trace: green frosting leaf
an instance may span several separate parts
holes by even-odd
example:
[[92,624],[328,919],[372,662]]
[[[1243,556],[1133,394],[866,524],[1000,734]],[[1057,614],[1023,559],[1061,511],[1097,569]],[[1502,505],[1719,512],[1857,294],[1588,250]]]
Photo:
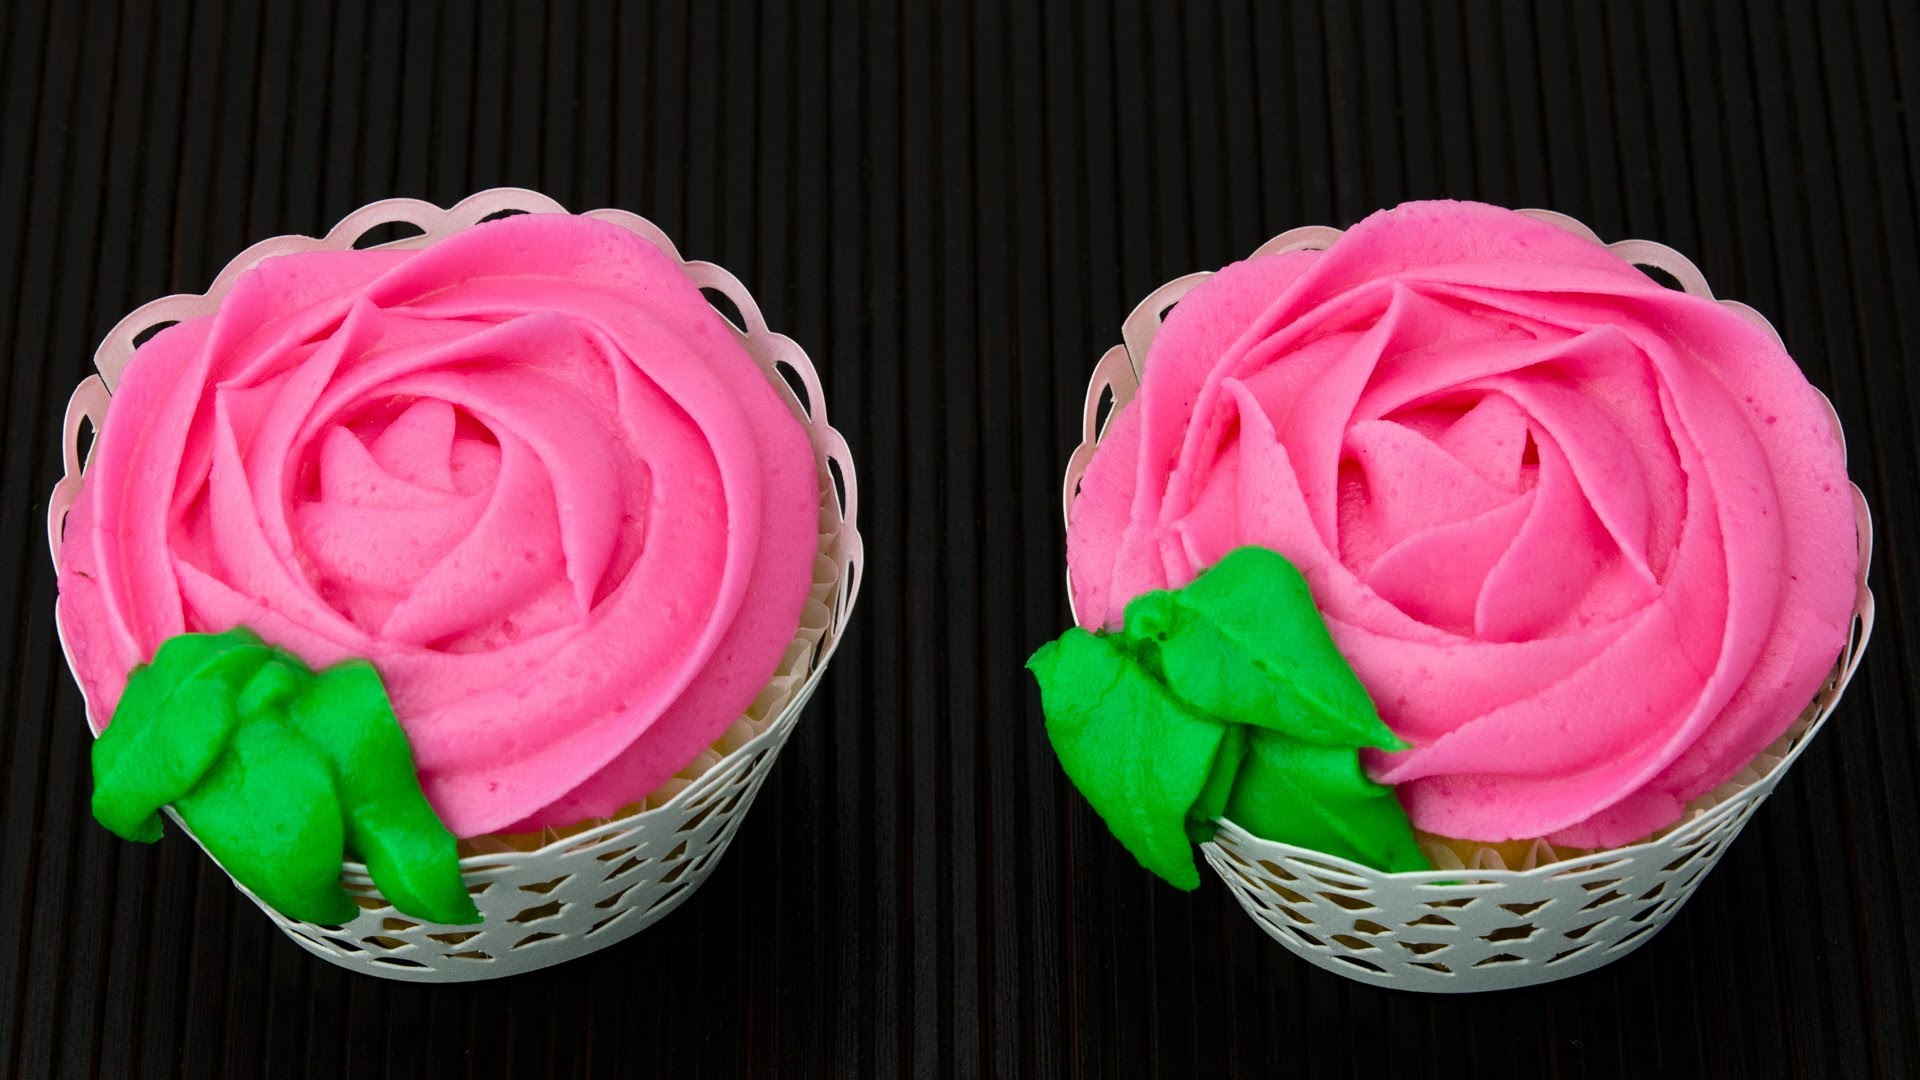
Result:
[[362,857],[383,895],[400,910],[438,923],[461,924],[481,921],[461,878],[455,851],[457,840],[436,816],[419,788],[410,749],[394,715],[377,671],[365,660],[349,660],[320,673],[306,693],[291,704],[291,724],[326,752],[343,789],[348,846]]
[[152,663],[133,669],[111,725],[91,747],[95,785],[91,809],[101,824],[124,838],[145,842],[158,841],[162,831],[158,810],[195,788],[223,752],[239,720],[235,702],[238,692],[271,653],[255,636],[241,628],[224,635],[179,635],[162,644]]
[[1248,729],[1241,725],[1226,725],[1205,786],[1186,814],[1186,831],[1192,843],[1203,843],[1212,838],[1216,830],[1215,822],[1224,815],[1248,750]]
[[1391,788],[1368,779],[1352,749],[1320,746],[1269,731],[1256,731],[1224,816],[1254,835],[1336,855],[1389,872],[1424,870],[1432,868],[1418,847],[1409,821]]
[[358,911],[338,881],[347,849],[361,854],[375,883],[399,911],[440,924],[472,924],[481,919],[460,877],[455,839],[438,819],[420,791],[411,753],[375,668],[353,659],[316,674],[294,655],[268,647],[243,627],[221,634],[182,634],[162,644],[152,664],[134,669],[109,727],[94,744],[94,814],[101,823],[123,837],[150,842],[160,837],[159,808],[170,802],[224,868],[269,906],[291,918],[327,924],[345,923]]
[[268,717],[239,725],[216,766],[194,790],[175,799],[175,807],[207,849],[233,877],[270,906],[290,918],[332,925],[349,922],[358,911],[339,883],[344,837],[340,802],[331,771],[312,745],[281,723]]
[[1209,839],[1223,816],[1262,837],[1332,854],[1392,872],[1429,868],[1392,789],[1367,779],[1357,756],[1361,746],[1395,750],[1406,747],[1381,721],[1370,697],[1335,647],[1300,574],[1285,558],[1264,548],[1246,547],[1232,552],[1182,590],[1142,594],[1127,606],[1123,631],[1097,635],[1075,628],[1038,651],[1028,664],[1040,683],[1048,735],[1070,779],[1142,865],[1183,890],[1199,885],[1191,844]]
[[1040,681],[1048,734],[1067,773],[1130,852],[1146,867],[1184,890],[1200,884],[1186,827],[1188,811],[1209,789],[1214,760],[1225,735],[1221,723],[1190,711],[1122,649],[1116,639],[1074,628],[1037,652],[1028,664]]
[[1126,606],[1124,636],[1141,651],[1156,650],[1162,678],[1182,698],[1201,711],[1227,722],[1271,729],[1321,746],[1401,750],[1407,747],[1381,720],[1369,695],[1333,643],[1302,576],[1285,557],[1259,546],[1235,549],[1182,590],[1144,593]]

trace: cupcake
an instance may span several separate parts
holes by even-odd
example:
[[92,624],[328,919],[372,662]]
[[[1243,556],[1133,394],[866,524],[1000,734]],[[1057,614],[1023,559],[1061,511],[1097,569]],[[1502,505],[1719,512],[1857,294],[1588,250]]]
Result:
[[[1432,868],[1500,871],[1472,882],[1458,907],[1526,883],[1604,884],[1629,906],[1566,924],[1584,933],[1560,940],[1535,919],[1505,938],[1580,949],[1599,923],[1662,923],[1699,878],[1643,899],[1619,889],[1629,854],[1752,783],[1833,699],[1859,648],[1847,649],[1864,583],[1865,529],[1831,409],[1751,310],[1660,285],[1625,257],[1665,264],[1697,283],[1690,264],[1650,244],[1608,248],[1565,219],[1458,202],[1425,202],[1376,213],[1346,232],[1305,230],[1213,275],[1157,292],[1142,309],[1169,312],[1130,371],[1103,364],[1116,409],[1069,476],[1068,573],[1078,627],[1034,657],[1051,734],[1068,772],[1132,851],[1177,885],[1199,883],[1183,834],[1202,840],[1245,904],[1284,942],[1344,973],[1455,977],[1470,969],[1437,955],[1469,935],[1399,949],[1389,911],[1396,888],[1409,897],[1405,920],[1434,915],[1435,887],[1463,884]],[[1477,936],[1469,953],[1497,964],[1536,962]],[[1332,888],[1351,904],[1312,901]]]
[[[460,876],[456,838],[471,852],[537,846],[498,837],[572,838],[565,854],[587,852],[605,822],[642,864],[644,812],[799,708],[851,602],[848,551],[825,454],[846,460],[806,367],[807,409],[772,369],[806,362],[782,337],[729,325],[700,292],[718,285],[757,324],[750,298],[721,270],[683,262],[648,223],[614,211],[575,216],[528,192],[479,195],[448,212],[404,201],[367,208],[325,241],[275,240],[239,259],[196,312],[157,332],[118,368],[85,473],[56,499],[59,628],[97,733],[95,811],[118,832],[151,840],[166,804],[239,882],[289,923],[344,924],[364,911],[387,914],[385,931],[510,919],[519,909],[487,912],[487,874]],[[616,882],[619,860],[596,860],[595,917],[628,913],[607,898],[647,876],[694,879],[723,845],[730,828],[650,853],[658,868]],[[355,236],[373,223],[425,216],[426,235],[383,248],[353,250]],[[769,749],[732,773],[721,796],[750,795]],[[497,961],[471,926],[443,943]],[[439,958],[404,959],[415,942],[390,938],[394,957],[425,971]],[[530,896],[567,908],[551,886]],[[479,220],[501,208],[541,211]],[[733,797],[716,828],[745,806]]]

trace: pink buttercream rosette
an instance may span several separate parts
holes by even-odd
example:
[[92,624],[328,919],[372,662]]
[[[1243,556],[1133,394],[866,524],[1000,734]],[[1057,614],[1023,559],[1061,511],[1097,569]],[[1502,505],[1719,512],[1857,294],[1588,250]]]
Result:
[[60,628],[96,721],[109,718],[130,670],[172,634],[244,624],[317,666],[365,656],[382,670],[434,808],[459,836],[562,825],[611,814],[660,786],[742,718],[791,648],[813,580],[822,488],[805,428],[676,260],[620,224],[544,212],[478,224],[416,250],[317,250],[263,261],[233,282],[214,316],[181,321],[142,345],[121,377],[60,549]]
[[1541,837],[1583,849],[1622,846],[1661,830],[1783,735],[1833,670],[1853,617],[1858,562],[1852,490],[1831,411],[1762,323],[1703,297],[1667,289],[1593,239],[1526,215],[1472,203],[1414,203],[1370,217],[1324,247],[1256,257],[1226,268],[1184,294],[1147,351],[1137,399],[1117,413],[1081,478],[1068,520],[1071,588],[1081,623],[1113,626],[1131,596],[1183,584],[1234,546],[1257,542],[1286,554],[1305,572],[1335,640],[1410,751],[1369,756],[1369,772],[1396,787],[1418,829],[1485,842]]

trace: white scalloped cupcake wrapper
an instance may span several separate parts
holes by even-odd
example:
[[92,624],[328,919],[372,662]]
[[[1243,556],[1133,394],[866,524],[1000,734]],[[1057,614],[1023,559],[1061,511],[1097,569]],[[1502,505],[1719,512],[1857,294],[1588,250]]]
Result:
[[[661,918],[685,901],[716,866],[821,678],[851,616],[864,566],[854,465],[846,441],[828,422],[820,377],[796,342],[770,330],[750,293],[732,274],[710,263],[686,261],[657,226],[624,210],[595,210],[587,215],[626,227],[672,257],[700,288],[723,294],[739,311],[735,333],[808,430],[821,478],[820,543],[800,628],[775,674],[745,714],[674,778],[618,816],[530,837],[477,839],[459,865],[484,922],[473,926],[437,926],[403,914],[386,903],[360,863],[347,862],[341,880],[363,910],[344,927],[288,920],[238,885],[293,941],[317,956],[351,970],[410,982],[457,982],[490,979],[551,966],[617,943]],[[282,236],[256,243],[228,264],[205,294],[169,296],[142,306],[115,326],[95,353],[96,374],[81,382],[69,402],[63,433],[64,474],[49,498],[48,536],[56,561],[64,517],[81,493],[85,464],[79,441],[85,424],[97,433],[110,397],[140,337],[157,326],[213,313],[241,273],[271,256],[299,251],[347,249],[376,228],[405,222],[421,232],[380,246],[415,249],[506,212],[563,213],[565,208],[542,194],[502,187],[480,192],[447,209],[407,198],[372,203],[349,214],[324,237]],[[168,809],[181,833],[193,835]]]
[[[1637,844],[1594,852],[1562,852],[1540,839],[1525,848],[1514,868],[1495,847],[1470,848],[1468,856],[1432,837],[1421,843],[1437,870],[1390,875],[1341,858],[1253,836],[1228,820],[1201,851],[1246,911],[1273,939],[1312,964],[1360,982],[1428,992],[1474,992],[1546,983],[1598,968],[1640,947],[1670,920],[1830,715],[1860,662],[1874,622],[1874,601],[1866,583],[1871,553],[1871,515],[1856,485],[1854,499],[1860,558],[1852,633],[1829,681],[1790,730],[1729,781],[1690,804],[1682,820]],[[1063,490],[1063,511],[1068,511],[1107,424],[1135,396],[1149,347],[1171,308],[1211,273],[1180,276],[1150,293],[1123,322],[1123,342],[1104,353],[1090,380],[1083,415],[1083,441],[1069,459]],[[1704,277],[1685,256],[1650,241],[1626,240],[1606,246],[1633,264],[1662,270],[1693,295],[1714,299]],[[1327,248],[1343,234],[1338,228],[1311,226],[1287,231],[1257,249],[1255,255]],[[1587,226],[1554,211],[1521,211],[1599,243]],[[1779,334],[1759,312],[1736,301],[1718,300],[1774,335]],[[1845,437],[1834,414],[1835,436]]]

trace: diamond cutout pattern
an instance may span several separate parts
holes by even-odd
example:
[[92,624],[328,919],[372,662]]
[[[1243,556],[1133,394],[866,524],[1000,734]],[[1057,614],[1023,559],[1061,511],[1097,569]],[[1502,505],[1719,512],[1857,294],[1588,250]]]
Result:
[[1649,940],[1691,895],[1832,704],[1830,695],[1811,706],[1805,723],[1773,750],[1772,766],[1661,837],[1636,846],[1517,871],[1480,868],[1388,876],[1357,867],[1329,867],[1325,856],[1254,838],[1228,822],[1202,850],[1244,908],[1284,946],[1316,965],[1362,981],[1448,992],[1530,985],[1566,977],[1609,963]]
[[1792,734],[1771,750],[1772,765],[1731,793],[1723,792],[1668,834],[1633,847],[1517,870],[1475,868],[1389,876],[1358,867],[1328,866],[1326,856],[1259,839],[1226,822],[1203,852],[1245,909],[1283,945],[1316,965],[1362,981],[1448,992],[1532,985],[1591,970],[1632,951],[1664,926],[1714,864],[1832,705],[1832,685]]
[[[467,870],[470,892],[486,918],[478,927],[446,927],[423,923],[397,912],[363,879],[354,894],[365,910],[350,924],[331,934],[268,914],[304,948],[338,964],[390,977],[418,981],[451,981],[493,977],[550,965],[624,938],[667,914],[694,891],[731,837],[734,817],[709,812],[698,828],[686,829],[689,817],[676,799],[657,809],[600,827],[596,844],[569,841],[532,852],[488,855],[483,870]],[[745,812],[792,724],[791,714],[771,729],[765,751],[731,755],[685,790],[717,788],[739,795],[738,812]],[[648,857],[670,849],[676,858]],[[609,874],[609,855],[618,860]]]

